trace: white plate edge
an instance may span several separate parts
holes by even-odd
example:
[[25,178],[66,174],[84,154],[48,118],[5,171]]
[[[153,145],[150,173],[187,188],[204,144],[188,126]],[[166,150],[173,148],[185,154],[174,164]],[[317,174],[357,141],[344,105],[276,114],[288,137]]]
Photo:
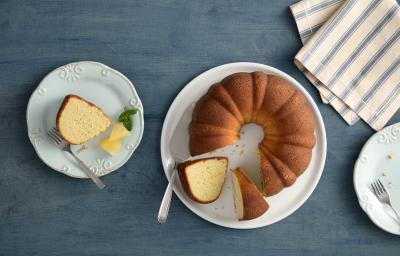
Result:
[[[250,62],[234,62],[217,66],[207,70],[199,74],[184,86],[179,93],[175,96],[174,100],[170,106],[163,123],[161,138],[161,149],[165,147],[162,138],[166,136],[164,127],[166,124],[166,120],[168,120],[172,114],[171,109],[175,107],[176,102],[175,99],[179,97],[188,86],[196,81],[200,76],[204,76],[208,73],[217,71],[219,69],[224,69],[233,66],[241,66],[246,65],[251,67],[270,70],[282,77],[288,80],[293,84],[297,84],[299,88],[307,98],[308,102],[312,107],[317,116],[317,121],[321,129],[321,141],[322,155],[321,163],[318,169],[318,173],[313,183],[307,191],[303,199],[289,209],[286,215],[282,215],[280,219],[273,220],[266,224],[262,225],[256,224],[252,221],[240,222],[235,223],[234,225],[218,223],[214,218],[210,218],[199,212],[194,209],[181,198],[179,194],[175,193],[175,194],[185,206],[189,208],[194,213],[205,220],[217,225],[228,228],[243,229],[250,229],[262,227],[270,225],[284,219],[299,209],[310,196],[315,189],[322,175],[326,161],[327,147],[326,131],[323,119],[319,110],[316,104],[311,96],[303,86],[295,79],[286,73],[268,65]],[[167,161],[166,157],[161,150],[162,163],[165,175],[168,179],[166,171],[166,167],[163,162]],[[175,192],[175,185],[173,188]]]

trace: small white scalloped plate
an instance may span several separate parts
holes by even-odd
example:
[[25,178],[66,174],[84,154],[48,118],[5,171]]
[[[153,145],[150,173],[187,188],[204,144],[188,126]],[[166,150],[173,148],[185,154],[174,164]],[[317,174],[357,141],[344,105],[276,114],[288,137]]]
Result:
[[[327,141],[324,124],[318,108],[312,98],[304,88],[295,80],[284,72],[269,66],[256,63],[241,62],[227,64],[213,68],[199,75],[186,85],[177,96],[171,106],[164,121],[161,138],[161,155],[165,173],[168,178],[170,175],[167,171],[167,167],[171,165],[172,154],[168,144],[168,140],[172,135],[178,124],[181,125],[180,118],[188,106],[199,99],[208,89],[211,85],[222,80],[224,77],[237,72],[245,72],[262,71],[269,74],[275,74],[288,80],[293,86],[304,94],[313,112],[316,122],[316,144],[313,150],[312,158],[308,168],[298,179],[295,184],[290,187],[286,188],[276,195],[267,198],[270,208],[266,213],[258,218],[247,221],[238,221],[235,212],[233,198],[233,191],[230,171],[227,176],[221,196],[215,202],[208,204],[199,204],[190,199],[183,190],[178,178],[174,181],[174,191],[179,198],[189,209],[202,218],[217,225],[231,228],[244,229],[256,228],[270,225],[287,217],[300,207],[308,198],[314,190],[322,174],[325,162]],[[257,147],[252,140],[254,136],[241,136],[245,137],[242,143],[248,152],[240,153],[233,151],[230,154],[229,168],[234,168],[238,166],[244,167],[250,176],[255,177],[254,171],[258,173],[258,168],[254,168],[254,162],[259,162],[258,158],[254,160],[249,158],[252,156],[257,156]],[[182,147],[173,151],[178,152],[186,151],[188,156],[188,141],[189,137],[187,133],[181,135]],[[257,133],[256,128],[243,126],[242,133]],[[187,120],[186,128],[190,120]],[[248,145],[254,144],[254,148]],[[184,132],[188,129],[182,129]],[[250,139],[247,142],[246,137]]]
[[[400,235],[400,224],[395,221],[394,214],[389,207],[381,204],[371,191],[370,186],[371,182],[379,178],[383,183],[390,194],[394,206],[400,209],[400,131],[400,123],[398,123],[387,127],[376,133],[366,142],[356,162],[353,175],[354,187],[361,207],[368,216],[377,226],[386,231],[393,234]],[[393,182],[393,187],[389,188],[388,183]],[[389,159],[389,155],[393,155],[393,159]],[[386,171],[387,176],[383,176]]]
[[139,110],[133,117],[133,128],[131,134],[123,140],[121,151],[115,156],[110,156],[97,145],[98,141],[108,136],[111,128],[102,134],[85,143],[86,149],[79,145],[73,145],[72,150],[100,177],[116,170],[127,162],[141,141],[144,127],[143,107],[139,97],[131,81],[119,72],[103,64],[89,61],[83,61],[68,64],[51,71],[40,83],[31,96],[27,108],[27,122],[29,138],[39,157],[43,162],[53,169],[69,176],[77,178],[88,178],[65,152],[59,151],[46,136],[46,132],[54,126],[57,112],[65,96],[69,94],[76,94],[100,107],[115,122],[124,107],[135,108]]

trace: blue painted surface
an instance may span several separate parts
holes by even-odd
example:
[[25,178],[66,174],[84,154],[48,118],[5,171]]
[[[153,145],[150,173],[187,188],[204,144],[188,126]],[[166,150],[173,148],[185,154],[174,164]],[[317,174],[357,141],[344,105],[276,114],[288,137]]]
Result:
[[[349,128],[331,107],[322,104],[317,92],[291,62],[301,44],[288,7],[294,0],[221,1],[186,1],[78,0],[62,1],[48,0],[34,1],[0,0],[0,152],[1,160],[0,183],[0,255],[222,255],[400,255],[400,237],[385,233],[371,223],[358,205],[352,184],[352,172],[354,163],[362,146],[374,132],[361,122]],[[326,124],[328,140],[328,152],[325,170],[319,185],[308,201],[290,217],[269,227],[252,230],[231,230],[212,225],[193,214],[174,197],[168,224],[157,225],[156,216],[166,183],[160,161],[159,142],[163,119],[173,99],[186,83],[198,74],[214,66],[234,61],[250,61],[268,64],[287,72],[304,85],[317,102]],[[103,178],[109,189],[100,192],[90,181],[76,180],[52,171],[38,159],[26,135],[25,113],[28,98],[43,76],[55,67],[78,60],[92,60],[102,62],[120,71],[133,81],[144,104],[146,127],[142,144],[128,163],[121,170]],[[399,113],[390,122],[400,121]]]

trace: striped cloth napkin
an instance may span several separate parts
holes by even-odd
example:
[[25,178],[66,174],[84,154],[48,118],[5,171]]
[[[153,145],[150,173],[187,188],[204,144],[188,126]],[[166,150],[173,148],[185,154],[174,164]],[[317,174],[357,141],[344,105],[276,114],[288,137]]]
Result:
[[350,125],[356,123],[360,118],[367,122],[373,129],[378,130],[382,128],[396,112],[400,106],[400,9],[396,0],[303,0],[290,7],[296,22],[303,45],[302,49],[297,54],[294,61],[297,66],[320,92],[324,102],[331,104]]

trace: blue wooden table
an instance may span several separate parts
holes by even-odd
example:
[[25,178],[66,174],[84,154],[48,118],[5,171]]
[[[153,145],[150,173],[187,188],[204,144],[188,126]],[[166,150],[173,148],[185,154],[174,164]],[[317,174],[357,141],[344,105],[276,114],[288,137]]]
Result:
[[[81,255],[347,255],[400,255],[400,239],[377,228],[362,211],[357,202],[352,183],[353,166],[363,144],[374,132],[361,122],[352,127],[348,126],[331,107],[322,104],[317,92],[293,64],[292,59],[301,45],[288,7],[294,0],[220,1],[188,1],[76,0],[62,1],[48,0],[34,1],[0,0],[0,152],[1,160],[0,183],[0,255]],[[291,216],[271,226],[254,230],[233,230],[219,227],[203,220],[192,213],[175,197],[167,224],[157,225],[156,216],[166,183],[160,159],[159,143],[163,120],[170,104],[179,91],[196,75],[214,66],[235,61],[249,61],[272,65],[290,74],[302,84],[315,99],[325,121],[328,139],[328,151],[325,170],[318,186],[307,202]],[[145,130],[142,142],[130,161],[117,172],[103,178],[109,188],[100,192],[90,181],[73,179],[51,170],[37,157],[27,137],[25,117],[29,96],[46,73],[61,65],[78,60],[92,60],[102,62],[120,71],[133,81],[144,105],[145,113]],[[400,121],[399,113],[390,122]]]

